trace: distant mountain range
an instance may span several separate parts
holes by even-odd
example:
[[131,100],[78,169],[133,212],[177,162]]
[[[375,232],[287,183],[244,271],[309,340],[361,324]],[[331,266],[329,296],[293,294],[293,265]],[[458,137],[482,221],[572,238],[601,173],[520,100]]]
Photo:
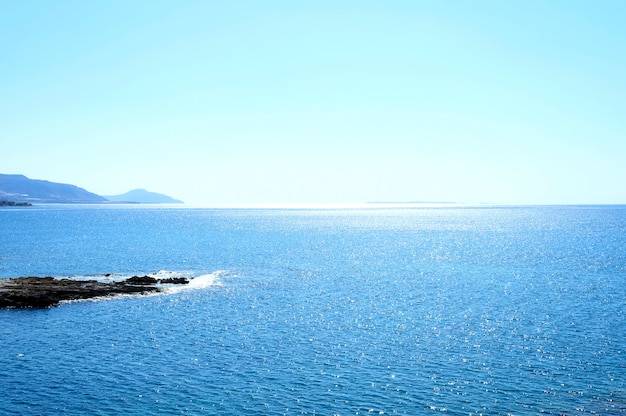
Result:
[[0,200],[10,202],[23,203],[21,202],[34,203],[154,203],[181,203],[183,202],[165,195],[147,191],[143,189],[137,189],[121,195],[105,197],[90,192],[74,185],[31,179],[19,174],[0,174]]

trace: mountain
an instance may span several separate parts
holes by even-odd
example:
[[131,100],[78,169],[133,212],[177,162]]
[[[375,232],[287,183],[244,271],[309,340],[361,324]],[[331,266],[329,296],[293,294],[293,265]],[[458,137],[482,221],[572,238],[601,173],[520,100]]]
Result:
[[104,197],[87,191],[74,185],[31,179],[19,174],[0,174],[0,201],[4,201],[4,205],[11,205],[15,203],[102,203],[115,202],[138,203],[183,203],[183,202],[162,194],[151,192],[144,189],[136,189],[121,195]]
[[183,201],[178,200],[165,195],[148,191],[144,189],[136,189],[128,192],[124,194],[112,196],[106,196],[107,199],[112,202],[141,203],[183,203]]
[[38,180],[30,179],[23,175],[5,174],[0,174],[0,199],[8,201],[18,202],[39,203],[100,203],[107,202],[106,198],[87,191],[74,185],[51,182],[43,180]]

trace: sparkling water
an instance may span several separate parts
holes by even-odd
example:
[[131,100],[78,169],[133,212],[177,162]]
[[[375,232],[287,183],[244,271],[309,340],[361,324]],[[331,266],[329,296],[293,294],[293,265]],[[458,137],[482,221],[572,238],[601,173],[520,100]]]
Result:
[[151,273],[192,278],[190,285],[164,294],[67,303],[47,310],[0,310],[0,414],[33,415],[319,414],[342,414],[559,415],[626,414],[626,206],[485,207],[371,207],[359,209],[214,209],[131,206],[44,206],[0,209],[0,278],[30,275],[106,279]]

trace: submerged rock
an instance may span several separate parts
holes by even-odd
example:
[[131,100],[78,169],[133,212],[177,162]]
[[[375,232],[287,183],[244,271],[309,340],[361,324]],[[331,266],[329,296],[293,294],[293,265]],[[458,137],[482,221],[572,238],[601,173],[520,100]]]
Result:
[[93,280],[56,279],[52,277],[23,277],[11,279],[0,279],[0,308],[44,308],[58,305],[62,301],[87,299],[125,294],[143,294],[161,292],[162,288],[157,284],[186,284],[190,282],[185,278],[174,278],[159,280],[149,276],[134,276],[123,281],[117,282],[101,282]]

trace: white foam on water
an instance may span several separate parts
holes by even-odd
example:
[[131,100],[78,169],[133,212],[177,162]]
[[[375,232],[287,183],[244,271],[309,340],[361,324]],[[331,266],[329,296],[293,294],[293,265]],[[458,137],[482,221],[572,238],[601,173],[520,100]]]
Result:
[[222,282],[220,278],[228,274],[228,272],[223,270],[219,270],[209,274],[205,274],[194,277],[189,278],[189,283],[184,285],[173,285],[164,289],[163,293],[176,293],[189,290],[203,289],[215,286],[221,286]]
[[191,288],[204,288],[216,285],[217,277],[213,274],[206,274],[194,278],[189,282],[188,287]]

